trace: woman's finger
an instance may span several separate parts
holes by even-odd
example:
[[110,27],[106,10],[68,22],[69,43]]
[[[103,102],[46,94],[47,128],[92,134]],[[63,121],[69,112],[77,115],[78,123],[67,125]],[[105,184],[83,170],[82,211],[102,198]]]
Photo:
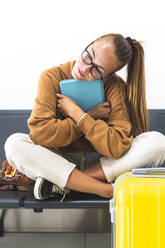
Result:
[[60,93],[56,94],[58,98],[62,98],[61,99],[65,97],[63,94],[58,94]]
[[107,100],[105,103],[104,101],[104,106],[105,106],[109,107],[110,105],[110,104]]

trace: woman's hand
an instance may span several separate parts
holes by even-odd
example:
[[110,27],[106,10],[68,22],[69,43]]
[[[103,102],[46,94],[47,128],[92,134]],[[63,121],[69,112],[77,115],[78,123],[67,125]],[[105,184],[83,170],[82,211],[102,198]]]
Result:
[[79,110],[81,110],[81,109],[74,100],[68,97],[63,95],[64,94],[56,94],[58,98],[57,102],[57,106],[59,110],[64,117],[68,117],[66,116],[72,117],[72,113],[74,113]]
[[[62,94],[56,94],[58,98],[57,102],[57,106],[59,110],[64,117],[68,117],[68,116],[75,120],[77,122],[84,113],[83,111],[77,104],[74,100]],[[110,108],[110,104],[107,100],[107,102],[102,103],[95,106],[91,109],[88,112],[89,115],[96,120],[98,119],[107,120],[109,119]]]
[[91,109],[88,112],[89,115],[96,120],[98,119],[107,120],[109,119],[110,109],[110,104],[107,100],[106,102],[99,104],[95,106]]

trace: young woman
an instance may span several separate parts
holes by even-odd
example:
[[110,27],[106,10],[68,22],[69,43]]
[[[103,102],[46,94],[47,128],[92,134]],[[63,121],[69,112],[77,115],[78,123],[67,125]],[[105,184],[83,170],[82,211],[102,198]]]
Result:
[[[112,33],[100,37],[88,45],[81,55],[76,61],[68,62],[59,66],[51,68],[43,72],[40,77],[37,96],[35,100],[35,104],[28,122],[30,134],[15,133],[7,138],[5,145],[6,158],[11,165],[27,176],[36,181],[34,189],[34,196],[38,199],[45,199],[55,195],[53,193],[60,193],[65,194],[68,189],[95,194],[107,198],[111,198],[113,194],[113,182],[116,177],[125,172],[138,167],[152,167],[161,166],[165,159],[165,139],[164,135],[158,132],[147,132],[149,123],[148,113],[146,108],[145,87],[144,54],[144,50],[139,42],[129,37],[125,38],[121,35]],[[59,81],[71,78],[90,81],[98,79],[102,79],[104,83],[105,96],[106,100],[105,102],[96,106],[86,113],[71,99],[61,94],[59,88]],[[97,162],[82,172],[76,165],[75,156],[80,156],[80,151],[94,151],[100,156]],[[127,65],[127,79],[125,83],[115,72]]]

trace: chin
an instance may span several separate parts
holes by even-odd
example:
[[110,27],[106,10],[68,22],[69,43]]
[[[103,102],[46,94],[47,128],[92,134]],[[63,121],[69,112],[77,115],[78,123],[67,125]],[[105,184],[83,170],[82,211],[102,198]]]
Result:
[[75,71],[72,71],[72,75],[74,79],[79,80],[80,80],[74,72]]
[[73,78],[77,80],[85,80],[83,79],[82,78],[82,77],[76,74],[78,73],[75,73],[75,69],[73,67],[72,74]]
[[72,77],[75,79],[79,80],[79,79],[76,74],[75,71],[75,64],[72,70]]

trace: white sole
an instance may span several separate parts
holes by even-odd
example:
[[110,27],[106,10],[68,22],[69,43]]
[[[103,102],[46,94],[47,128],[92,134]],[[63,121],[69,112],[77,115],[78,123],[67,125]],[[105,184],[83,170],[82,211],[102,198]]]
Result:
[[44,180],[43,178],[39,177],[38,177],[35,183],[34,189],[33,193],[36,199],[41,200],[43,199],[39,193],[40,191],[41,193],[40,189]]

